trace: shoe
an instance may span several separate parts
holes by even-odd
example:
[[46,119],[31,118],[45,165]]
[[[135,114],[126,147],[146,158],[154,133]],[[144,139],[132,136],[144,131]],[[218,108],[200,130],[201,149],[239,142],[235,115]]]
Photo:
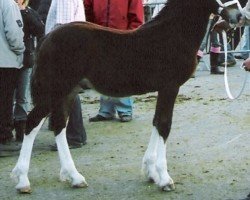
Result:
[[128,122],[132,120],[132,116],[130,115],[124,115],[120,117],[120,121],[123,122]]
[[[86,142],[82,142],[84,143],[77,143],[67,144],[69,145],[69,149],[75,149],[80,148],[84,145],[86,145]],[[51,145],[48,146],[50,146],[50,150],[53,151],[58,151],[56,142],[55,144]]]
[[[229,60],[228,59],[227,64],[228,67],[233,66],[236,64],[236,60]],[[224,67],[225,66],[225,62],[221,63],[219,65]]]
[[21,147],[21,144],[16,142],[15,142],[11,141],[13,142],[8,142],[4,144],[0,144],[0,151],[20,151]]
[[89,122],[93,122],[104,121],[113,120],[113,117],[104,117],[98,114],[99,115],[94,116],[96,117],[89,118]]
[[211,67],[210,72],[210,74],[221,75],[225,74],[224,73],[224,71],[222,71],[218,66],[216,67]]
[[249,57],[246,55],[242,55],[241,54],[233,56],[237,59],[241,59],[245,60]]

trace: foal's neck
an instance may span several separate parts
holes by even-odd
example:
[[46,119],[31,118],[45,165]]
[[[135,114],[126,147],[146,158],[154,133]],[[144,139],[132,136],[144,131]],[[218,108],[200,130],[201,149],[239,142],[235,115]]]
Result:
[[201,10],[197,7],[193,7],[192,11],[185,9],[181,7],[174,8],[166,7],[153,19],[147,23],[142,26],[138,31],[150,37],[155,37],[155,40],[160,40],[164,43],[164,40],[171,40],[168,38],[168,34],[175,39],[177,39],[173,37],[178,37],[185,38],[190,41],[192,41],[192,45],[198,48],[205,34],[206,28],[208,21],[210,13],[208,10]]

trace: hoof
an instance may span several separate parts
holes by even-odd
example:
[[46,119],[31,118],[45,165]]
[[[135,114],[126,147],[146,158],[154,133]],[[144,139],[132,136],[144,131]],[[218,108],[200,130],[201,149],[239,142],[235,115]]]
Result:
[[84,183],[76,184],[72,185],[73,188],[84,188],[88,187],[88,184],[86,182],[82,182]]
[[31,192],[32,192],[30,187],[28,186],[26,187],[17,189],[17,191],[21,194],[31,194]]
[[164,185],[161,189],[163,190],[161,191],[169,192],[175,190],[175,186],[174,183],[170,183],[172,184],[169,184],[165,186]]
[[151,177],[149,177],[148,180],[149,183],[155,183],[154,179]]

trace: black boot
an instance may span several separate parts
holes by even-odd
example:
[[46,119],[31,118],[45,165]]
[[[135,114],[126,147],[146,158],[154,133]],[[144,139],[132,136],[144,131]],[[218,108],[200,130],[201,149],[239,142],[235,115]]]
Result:
[[218,65],[218,60],[219,54],[217,53],[210,52],[210,64],[211,68],[210,70],[210,74],[217,74],[221,75],[219,74],[224,74],[224,70],[223,72]]
[[25,131],[26,126],[26,122],[25,120],[22,120],[18,121],[14,121],[14,126],[16,134],[16,141],[21,142],[23,141],[23,139]]

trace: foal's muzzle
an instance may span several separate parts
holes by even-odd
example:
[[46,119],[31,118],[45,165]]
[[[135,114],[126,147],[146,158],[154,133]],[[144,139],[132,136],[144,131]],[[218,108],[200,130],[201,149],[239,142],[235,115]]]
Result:
[[215,0],[217,1],[219,5],[218,14],[225,20],[229,23],[232,24],[238,24],[242,18],[242,16],[243,10],[238,0],[234,0],[226,2],[227,3],[222,3],[221,0]]

